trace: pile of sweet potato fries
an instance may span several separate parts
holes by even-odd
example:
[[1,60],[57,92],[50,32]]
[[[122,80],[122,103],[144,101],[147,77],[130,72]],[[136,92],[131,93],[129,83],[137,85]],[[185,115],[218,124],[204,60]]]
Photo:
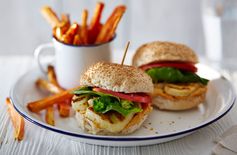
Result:
[[65,90],[59,86],[53,66],[48,66],[47,77],[48,80],[38,79],[36,82],[36,86],[39,88],[47,91],[54,95],[47,97],[38,101],[32,102],[27,105],[27,106],[29,110],[36,113],[41,111],[45,109],[46,110],[45,119],[46,123],[47,123],[54,126],[55,122],[54,117],[54,109],[55,111],[54,105],[57,105],[57,108],[60,116],[63,117],[68,117],[70,114],[71,99],[73,95],[73,94],[70,93],[71,90]]
[[[47,91],[54,95],[52,95],[37,101],[31,102],[27,104],[27,108],[32,112],[38,113],[43,110],[46,110],[45,117],[46,124],[47,123],[53,126],[54,126],[55,122],[54,116],[55,114],[55,109],[57,109],[53,106],[56,105],[58,110],[59,115],[62,117],[70,117],[71,101],[73,94],[70,93],[76,88],[68,90],[65,90],[59,86],[53,66],[48,66],[47,76],[47,80],[41,79],[36,80],[35,85],[39,88]],[[13,126],[15,131],[14,133],[15,139],[19,140],[19,141],[23,139],[24,135],[24,129],[25,123],[23,118],[14,108],[9,98],[7,98],[6,101],[8,108],[9,115],[12,121]]]
[[127,8],[123,5],[117,6],[104,24],[101,23],[101,18],[104,7],[104,3],[100,2],[98,2],[95,8],[94,13],[91,19],[91,21],[88,25],[88,10],[84,9],[81,16],[81,22],[80,26],[79,24],[75,22],[71,24],[71,22],[68,14],[63,14],[61,15],[61,19],[59,19],[55,12],[48,6],[44,6],[41,10],[42,14],[49,23],[53,29],[53,36],[58,40],[64,43],[74,45],[82,45],[99,44],[104,43],[109,41],[114,37],[117,26]]

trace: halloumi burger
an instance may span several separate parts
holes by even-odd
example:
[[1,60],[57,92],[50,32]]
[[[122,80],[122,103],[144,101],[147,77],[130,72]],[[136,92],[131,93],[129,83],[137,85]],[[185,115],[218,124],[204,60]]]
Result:
[[123,65],[101,62],[99,62],[90,67],[81,77],[80,82],[82,86],[81,88],[72,92],[75,94],[72,100],[72,107],[76,112],[76,118],[79,124],[80,128],[88,132],[93,134],[116,135],[128,134],[131,133],[140,127],[147,117],[152,110],[151,101],[151,97],[147,94],[153,92],[153,86],[152,79],[140,69],[136,68],[137,67]]
[[200,77],[196,73],[198,69],[194,65],[198,62],[198,58],[193,50],[185,45],[176,43],[155,41],[155,42],[148,43],[141,46],[136,52],[133,58],[133,65],[138,67],[145,71],[152,79],[154,84],[154,90],[152,95],[153,99],[153,104],[160,109],[169,110],[183,110],[190,109],[197,106],[205,100],[205,95],[207,90],[207,86],[208,80]]

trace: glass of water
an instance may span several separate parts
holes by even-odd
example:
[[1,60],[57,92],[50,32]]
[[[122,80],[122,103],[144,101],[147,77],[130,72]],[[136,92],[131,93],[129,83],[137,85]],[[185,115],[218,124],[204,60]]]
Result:
[[216,67],[221,68],[219,69],[237,70],[237,0],[202,0],[202,11],[203,27],[204,29],[206,57],[209,62]]

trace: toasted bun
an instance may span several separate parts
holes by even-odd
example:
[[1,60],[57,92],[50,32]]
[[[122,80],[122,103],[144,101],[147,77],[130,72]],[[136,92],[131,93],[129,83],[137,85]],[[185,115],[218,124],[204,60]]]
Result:
[[153,42],[145,44],[138,48],[133,58],[133,65],[135,66],[139,66],[147,64],[152,62],[159,61],[180,61],[196,63],[198,62],[198,58],[192,49],[185,45],[171,42],[166,42],[156,41],[154,42]]
[[130,93],[134,93],[139,92],[149,93],[153,91],[153,88],[152,79],[140,69],[137,68],[132,66],[123,65],[115,64],[111,63],[99,62],[90,67],[81,77],[80,82],[81,86],[82,85],[97,87],[98,87],[118,92]]
[[[152,104],[162,110],[172,110],[176,111],[183,110],[191,109],[197,106],[205,101],[205,97],[207,89],[207,87],[203,85],[202,85],[189,95],[188,96],[178,97],[173,96],[168,94],[160,93],[153,94],[153,97]],[[156,87],[155,88],[156,90]]]
[[152,110],[152,106],[149,104],[143,111],[136,114],[133,117],[130,121],[125,127],[124,129],[123,129],[119,132],[115,132],[111,133],[108,129],[105,128],[101,128],[99,124],[98,124],[86,117],[85,113],[81,113],[77,111],[76,114],[76,119],[78,123],[80,128],[87,132],[94,134],[107,135],[124,135],[129,134],[133,132],[139,128],[146,119],[148,115]]

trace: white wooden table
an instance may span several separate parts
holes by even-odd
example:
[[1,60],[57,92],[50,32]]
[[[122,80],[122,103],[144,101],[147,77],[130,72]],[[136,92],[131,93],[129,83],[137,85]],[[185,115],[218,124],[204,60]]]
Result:
[[37,126],[27,121],[26,121],[24,141],[18,142],[13,139],[13,128],[7,113],[7,108],[5,104],[5,99],[9,94],[9,90],[16,80],[23,74],[34,67],[36,67],[33,57],[27,56],[0,56],[0,155],[11,154],[19,154],[25,155],[30,154],[34,155],[39,154],[53,154],[58,155],[83,154],[87,155],[91,154],[124,155],[122,154],[137,155],[143,154],[150,155],[160,155],[178,154],[182,155],[187,154],[203,154],[201,155],[211,154],[212,149],[215,144],[213,141],[216,137],[220,135],[228,128],[237,123],[237,106],[235,105],[231,111],[221,119],[214,123],[190,135],[180,139],[165,143],[156,145],[135,147],[111,147],[91,145],[71,141],[52,132]]

